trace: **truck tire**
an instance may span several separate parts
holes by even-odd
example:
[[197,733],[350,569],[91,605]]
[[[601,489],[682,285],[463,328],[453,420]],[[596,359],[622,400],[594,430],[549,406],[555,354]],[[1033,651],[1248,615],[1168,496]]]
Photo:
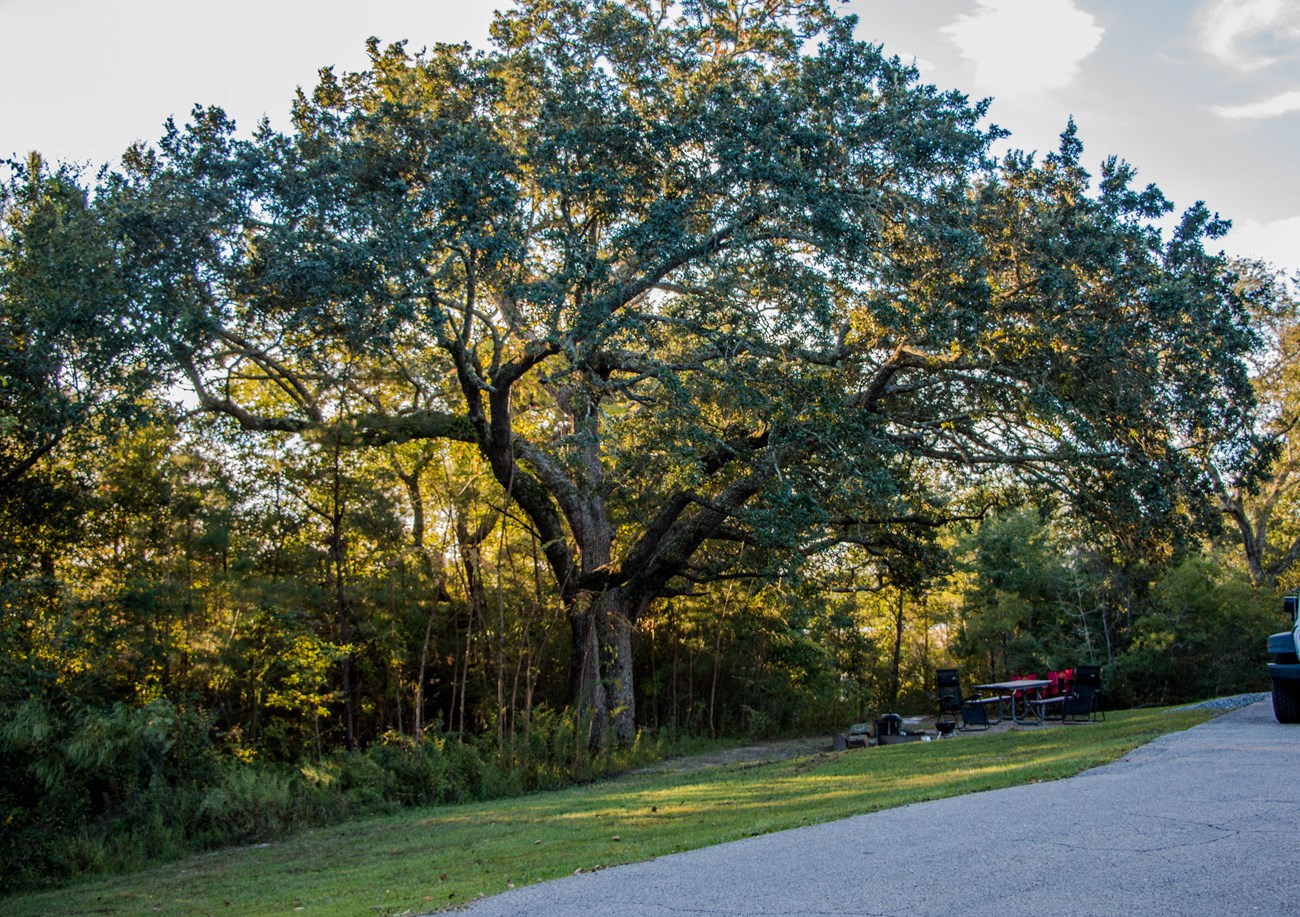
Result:
[[1272,700],[1275,716],[1279,723],[1288,724],[1300,723],[1300,683],[1294,682],[1281,682],[1274,680],[1272,684]]

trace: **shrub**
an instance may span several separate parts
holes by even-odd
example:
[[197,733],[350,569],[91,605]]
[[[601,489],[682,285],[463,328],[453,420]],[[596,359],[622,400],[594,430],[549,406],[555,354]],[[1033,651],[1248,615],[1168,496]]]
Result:
[[0,891],[11,891],[79,875],[124,870],[210,848],[268,841],[301,829],[395,809],[502,797],[584,781],[639,765],[663,753],[662,740],[641,736],[629,746],[592,753],[587,742],[590,724],[570,710],[537,709],[526,733],[508,736],[500,748],[494,735],[479,737],[429,733],[422,741],[392,731],[363,751],[340,752],[296,765],[219,755],[209,719],[161,700],[135,709],[119,704],[103,710],[85,710],[63,721],[38,703],[17,709],[0,735],[0,800],[7,823],[0,839]]

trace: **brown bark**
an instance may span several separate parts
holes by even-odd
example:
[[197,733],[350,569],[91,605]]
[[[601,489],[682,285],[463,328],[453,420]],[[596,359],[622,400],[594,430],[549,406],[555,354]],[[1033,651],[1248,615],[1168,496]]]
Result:
[[636,738],[635,700],[633,691],[632,636],[636,610],[630,607],[627,596],[616,589],[593,596],[582,596],[570,613],[573,657],[571,672],[571,691],[579,711],[590,719],[589,745],[594,749],[604,747],[608,742],[627,743]]
[[424,688],[426,683],[428,662],[432,647],[433,629],[439,605],[450,601],[440,554],[429,550],[426,544],[426,523],[422,477],[432,458],[432,453],[425,452],[414,464],[408,472],[395,457],[392,468],[406,489],[412,515],[412,545],[419,559],[428,587],[430,605],[422,643],[415,690],[412,734],[419,740],[423,737],[425,721],[424,714]]
[[894,618],[894,640],[891,664],[891,673],[887,705],[891,710],[896,706],[900,691],[901,683],[901,650],[904,626],[904,594],[901,587],[898,591],[898,600]]
[[472,651],[475,622],[485,627],[484,610],[486,603],[486,595],[482,577],[482,544],[494,528],[497,518],[497,512],[490,512],[471,533],[462,514],[458,512],[455,519],[455,529],[469,608],[468,620],[464,641],[464,653],[460,684],[460,695],[458,711],[458,730],[464,733],[466,696]]

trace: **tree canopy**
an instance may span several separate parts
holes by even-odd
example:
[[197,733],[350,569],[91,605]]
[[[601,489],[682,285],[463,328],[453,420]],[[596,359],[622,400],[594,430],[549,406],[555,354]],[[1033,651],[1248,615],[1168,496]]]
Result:
[[85,424],[100,423],[132,411],[132,401],[154,380],[141,359],[146,343],[125,299],[119,254],[110,226],[94,210],[77,171],[65,165],[52,170],[34,153],[26,163],[9,163],[7,179],[0,187],[0,501],[8,502],[28,474],[62,442]]
[[469,443],[535,534],[570,619],[573,699],[595,715],[593,743],[634,735],[631,629],[653,601],[732,574],[777,576],[828,552],[873,585],[922,583],[936,526],[978,513],[1009,488],[1047,491],[1139,545],[1155,544],[1205,508],[1211,451],[1225,468],[1242,464],[1248,450],[1252,389],[1242,361],[1253,341],[1225,264],[1203,247],[1226,226],[1198,203],[1166,239],[1153,224],[1171,205],[1116,158],[1090,177],[1072,123],[1051,155],[993,158],[985,104],[920,83],[917,71],[853,36],[856,22],[813,0],[762,3],[531,0],[496,19],[489,50],[442,44],[419,53],[371,40],[369,70],[322,77],[297,99],[290,131],[261,127],[247,140],[219,108],[201,108],[98,187],[96,204],[120,245],[126,297],[191,385],[200,406],[254,431],[292,433],[348,449],[432,439]]

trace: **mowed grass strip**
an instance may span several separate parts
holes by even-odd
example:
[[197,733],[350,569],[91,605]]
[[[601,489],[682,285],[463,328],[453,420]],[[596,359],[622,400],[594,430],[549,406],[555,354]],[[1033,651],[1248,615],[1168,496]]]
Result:
[[1070,776],[1113,760],[1164,733],[1188,728],[1213,716],[1207,711],[1142,710],[1111,713],[1103,723],[964,736],[957,740],[823,754],[773,763],[724,766],[674,774],[630,775],[597,784],[495,802],[425,809],[308,832],[274,844],[214,852],[139,873],[0,900],[0,910],[12,916],[53,914],[286,915],[417,914],[454,906],[517,886],[775,831],[938,798]]

